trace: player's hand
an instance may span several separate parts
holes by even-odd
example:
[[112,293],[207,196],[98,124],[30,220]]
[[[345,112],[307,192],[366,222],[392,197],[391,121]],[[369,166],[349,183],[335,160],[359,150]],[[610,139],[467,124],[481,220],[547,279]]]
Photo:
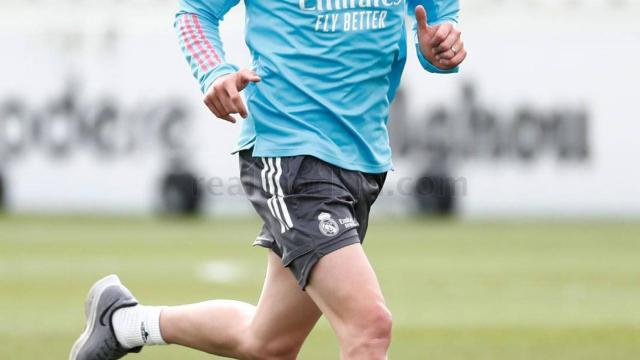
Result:
[[248,116],[247,109],[239,93],[251,82],[259,82],[260,78],[252,71],[247,69],[243,69],[238,72],[221,76],[216,79],[209,89],[204,98],[204,103],[216,117],[234,123],[237,121],[231,114],[238,114],[244,118]]
[[425,9],[421,4],[415,8],[417,24],[417,29],[419,44],[423,55],[433,65],[443,70],[449,70],[454,68],[462,63],[466,57],[467,53],[461,38],[461,32],[450,23],[444,23],[440,25],[432,26],[428,26],[427,14]]

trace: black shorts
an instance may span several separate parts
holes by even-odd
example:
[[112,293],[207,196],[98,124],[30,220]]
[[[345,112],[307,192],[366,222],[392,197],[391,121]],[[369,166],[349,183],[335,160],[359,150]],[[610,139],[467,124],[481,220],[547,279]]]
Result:
[[292,271],[302,289],[306,288],[312,268],[321,257],[346,246],[364,241],[371,206],[379,195],[386,177],[386,173],[372,174],[342,169],[311,156],[303,156],[266,158],[252,157],[252,150],[244,150],[239,153],[241,181],[248,198],[264,222],[263,228],[253,244],[271,249],[282,258],[283,265]]

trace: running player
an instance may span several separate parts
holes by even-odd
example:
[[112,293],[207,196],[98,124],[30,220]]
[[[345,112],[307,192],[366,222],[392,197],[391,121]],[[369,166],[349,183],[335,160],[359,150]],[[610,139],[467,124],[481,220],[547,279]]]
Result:
[[[266,280],[257,306],[225,299],[172,307],[141,306],[114,274],[95,283],[86,301],[87,327],[72,349],[70,360],[118,359],[147,345],[177,344],[213,354],[240,359],[295,359],[305,339],[322,314],[328,319],[338,339],[342,359],[386,360],[391,337],[391,317],[375,274],[361,245],[367,229],[369,210],[379,194],[392,163],[386,122],[406,59],[405,15],[409,12],[414,20],[414,39],[420,63],[428,72],[455,73],[467,54],[456,26],[460,5],[454,0],[246,0],[246,42],[254,59],[250,69],[239,69],[225,60],[218,24],[238,0],[181,0],[175,25],[183,52],[205,95],[204,103],[216,117],[234,123],[236,113],[245,119],[238,147],[242,183],[249,199],[265,225],[253,244],[269,249]],[[245,90],[246,106],[239,93]]]

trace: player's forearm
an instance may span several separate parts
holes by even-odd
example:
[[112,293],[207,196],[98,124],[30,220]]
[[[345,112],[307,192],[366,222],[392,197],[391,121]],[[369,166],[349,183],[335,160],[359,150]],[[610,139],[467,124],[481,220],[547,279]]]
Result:
[[199,82],[202,92],[206,93],[215,79],[223,75],[235,72],[239,69],[235,66],[226,62],[222,43],[219,32],[219,25],[220,21],[216,16],[206,13],[201,13],[180,11],[176,16],[174,24],[181,48],[194,76]]

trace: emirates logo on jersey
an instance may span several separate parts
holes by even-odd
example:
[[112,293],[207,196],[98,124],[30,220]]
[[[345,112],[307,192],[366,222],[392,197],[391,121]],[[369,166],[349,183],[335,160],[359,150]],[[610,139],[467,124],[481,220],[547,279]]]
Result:
[[393,7],[402,4],[402,0],[299,0],[300,9],[304,11],[314,11],[360,9],[370,8]]
[[299,0],[299,9],[306,12],[317,12],[314,28],[315,32],[337,32],[372,31],[382,29],[387,27],[387,20],[389,13],[387,9],[400,6],[404,0]]

